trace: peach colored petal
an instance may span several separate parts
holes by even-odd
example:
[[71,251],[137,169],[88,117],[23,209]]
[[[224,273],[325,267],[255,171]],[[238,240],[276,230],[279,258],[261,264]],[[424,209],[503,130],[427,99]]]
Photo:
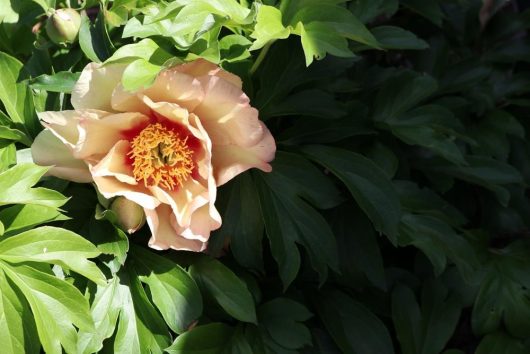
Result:
[[121,182],[133,185],[137,185],[138,183],[133,175],[132,167],[126,163],[127,154],[130,150],[130,143],[126,140],[120,140],[115,144],[104,158],[92,168],[92,175],[99,177],[114,177]]
[[270,172],[273,168],[267,163],[274,159],[276,149],[275,140],[262,122],[264,133],[260,142],[251,148],[245,148],[235,145],[214,145],[212,152],[213,157],[212,162],[214,169],[214,175],[218,186],[227,182],[237,175],[251,168],[258,168],[265,172]]
[[199,240],[203,242],[207,242],[209,238],[211,231],[218,229],[221,225],[220,220],[216,220],[211,216],[209,204],[204,206],[195,211],[192,215],[190,224],[188,228],[179,229],[179,225],[173,225],[177,230],[180,235],[185,238],[195,240]]
[[139,93],[132,93],[125,90],[121,84],[117,85],[112,94],[111,101],[112,108],[117,111],[124,112],[139,112],[148,115],[150,112],[149,107],[146,106],[139,97]]
[[82,159],[97,154],[106,154],[114,144],[123,138],[123,131],[136,127],[149,120],[149,118],[143,114],[134,112],[135,113],[120,113],[107,116],[102,119],[81,119],[78,125],[79,133],[79,140],[74,151],[74,156]]
[[36,164],[44,166],[53,166],[48,173],[54,176],[76,182],[83,183],[92,182],[92,177],[86,163],[82,160],[75,159],[72,154],[72,151],[49,130],[45,130],[37,135],[32,146],[31,151],[33,160]]
[[236,144],[242,146],[250,146],[254,145],[261,139],[263,132],[262,127],[258,118],[258,113],[256,109],[250,106],[248,97],[238,88],[225,80],[215,76],[204,76],[199,79],[203,85],[205,92],[204,98],[200,105],[196,107],[193,112],[200,118],[214,145],[219,144]]
[[95,63],[89,63],[83,70],[79,79],[75,85],[72,91],[71,103],[75,110],[86,109],[96,109],[106,111],[112,111],[111,97],[115,87],[121,82],[121,78],[126,65],[122,64],[118,64],[105,66]]
[[42,124],[52,132],[58,139],[72,148],[73,148],[78,139],[77,125],[78,121],[76,117],[80,115],[76,111],[70,110],[65,111],[57,111],[59,112],[51,111],[37,113]]
[[174,217],[169,206],[164,204],[153,210],[149,209],[145,209],[146,217],[147,221],[152,233],[152,237],[149,241],[149,246],[158,250],[164,250],[170,248],[177,250],[186,250],[200,252],[206,248],[206,243],[196,240],[190,240],[180,236],[172,226],[171,221]]
[[195,180],[189,179],[182,187],[177,190],[171,191],[167,191],[157,187],[150,187],[151,192],[160,202],[170,206],[176,219],[176,222],[183,227],[187,227],[191,221],[191,215],[199,208],[209,203],[209,193],[207,188]]
[[[94,181],[102,195],[108,199],[118,196],[123,196],[147,209],[154,209],[161,203],[158,199],[150,194],[150,192],[142,185],[132,185],[120,181],[114,177],[107,176],[101,177],[93,175]],[[91,167],[91,171],[93,174],[93,167]]]
[[240,89],[242,88],[242,83],[241,79],[237,76],[231,73],[224,70],[215,64],[208,61],[204,59],[200,58],[192,62],[186,63],[175,67],[175,70],[182,72],[197,78],[205,75],[212,76],[217,76],[229,82],[234,85]]

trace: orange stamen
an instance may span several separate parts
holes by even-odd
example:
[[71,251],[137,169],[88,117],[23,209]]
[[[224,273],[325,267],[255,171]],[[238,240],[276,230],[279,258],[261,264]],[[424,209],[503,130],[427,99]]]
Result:
[[183,137],[172,129],[165,126],[160,123],[150,124],[131,140],[131,150],[128,154],[132,160],[133,174],[137,181],[142,181],[146,187],[153,186],[160,186],[169,190],[182,186],[192,173],[194,167],[193,156],[193,151],[187,144],[188,137]]

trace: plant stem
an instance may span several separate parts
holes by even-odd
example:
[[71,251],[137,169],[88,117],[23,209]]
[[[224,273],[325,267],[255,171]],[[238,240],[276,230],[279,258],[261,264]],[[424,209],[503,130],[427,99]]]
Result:
[[256,60],[250,69],[249,73],[251,74],[249,75],[253,75],[258,68],[265,57],[269,49],[273,42],[274,41],[271,41],[262,48]]

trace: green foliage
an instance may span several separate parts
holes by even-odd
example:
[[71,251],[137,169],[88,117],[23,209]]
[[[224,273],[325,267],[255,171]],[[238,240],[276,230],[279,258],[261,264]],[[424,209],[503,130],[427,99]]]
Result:
[[[530,80],[528,28],[530,12],[525,1],[439,0],[173,0],[0,0],[0,339],[2,353],[221,353],[292,354],[296,353],[519,354],[530,353],[530,258],[529,227],[530,144],[527,138]],[[210,238],[206,254],[169,250],[164,252],[148,249],[149,227],[127,236],[120,228],[108,201],[89,184],[77,184],[46,176],[47,168],[32,165],[29,148],[41,128],[36,112],[72,109],[69,96],[83,68],[90,62],[124,65],[123,88],[129,92],[151,85],[160,70],[202,57],[241,77],[245,92],[276,140],[278,150],[270,172],[246,171],[218,189],[216,204],[224,223]],[[56,45],[48,38],[42,26],[53,9],[71,6],[83,13],[79,37],[71,44]]]

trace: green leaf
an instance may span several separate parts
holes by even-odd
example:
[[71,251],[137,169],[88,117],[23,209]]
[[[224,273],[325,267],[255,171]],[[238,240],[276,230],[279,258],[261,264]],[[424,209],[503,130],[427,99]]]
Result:
[[96,265],[86,259],[97,257],[100,253],[95,246],[80,236],[70,231],[54,227],[46,226],[27,231],[0,241],[0,259],[4,260],[11,263],[21,263],[30,261],[57,264],[69,268],[95,282],[100,284],[105,282],[105,277]]
[[13,204],[28,204],[39,205],[57,208],[65,204],[66,198],[56,191],[40,187],[36,188],[32,188],[46,172],[48,168],[37,166],[33,164],[28,164],[24,163],[15,166],[1,173],[0,174],[0,205]]
[[16,205],[0,210],[0,220],[4,223],[6,233],[12,233],[16,231],[20,231],[48,222],[54,221],[67,220],[68,218],[55,208],[38,205]]
[[303,148],[303,152],[316,161],[321,164],[342,180],[359,205],[368,216],[378,231],[383,233],[392,238],[396,236],[401,213],[400,204],[396,191],[383,170],[382,170],[370,160],[358,154],[346,150],[323,146],[308,146]]
[[252,296],[245,283],[228,268],[218,261],[214,259],[205,257],[201,257],[199,260],[193,263],[189,270],[190,273],[204,293],[207,292],[228,314],[237,319],[244,322],[257,323],[255,304]]
[[219,42],[219,48],[221,57],[223,62],[229,62],[229,63],[241,61],[250,57],[250,53],[248,49],[252,43],[244,36],[235,34],[231,34],[223,37]]
[[122,81],[123,86],[125,90],[133,92],[139,89],[146,88],[150,86],[155,80],[158,74],[162,70],[162,66],[152,64],[144,59],[137,59],[127,66],[123,74]]
[[125,45],[116,50],[111,57],[110,57],[105,61],[105,65],[118,62],[134,61],[134,59],[143,59],[151,63],[161,65],[172,57],[171,55],[164,50],[154,41],[150,39],[144,39],[139,42]]
[[87,354],[99,351],[103,346],[103,341],[111,336],[115,329],[117,321],[121,308],[123,299],[126,295],[127,288],[119,283],[119,277],[113,277],[106,285],[98,285],[96,293],[91,305],[90,312],[94,321],[95,327],[95,331],[79,331],[79,339],[77,345],[77,353]]
[[306,321],[313,316],[306,307],[297,302],[287,298],[276,298],[261,305],[258,310],[258,315],[260,326],[264,328],[273,340],[281,347],[294,350],[299,349],[305,346],[311,345],[311,335],[308,328],[300,322]]
[[420,75],[408,71],[404,71],[389,80],[387,80],[377,95],[375,102],[374,118],[379,121],[384,121],[394,118],[412,108],[435,92],[437,88],[437,82],[431,77],[427,75]]
[[305,56],[307,67],[311,64],[315,58],[319,60],[323,59],[327,53],[340,57],[353,57],[354,55],[349,49],[347,40],[333,31],[333,27],[326,23],[316,22],[313,22],[305,25],[300,22],[295,30],[300,34]]
[[175,263],[157,255],[152,252],[139,247],[134,247],[131,251],[132,257],[131,262],[135,269],[139,277],[140,281],[148,285],[153,302],[160,312],[168,325],[174,332],[181,333],[185,331],[202,313],[202,298],[198,288],[194,281],[187,272]]
[[454,141],[456,134],[453,129],[454,126],[460,127],[460,123],[457,121],[452,112],[441,106],[435,105],[425,105],[404,113],[394,118],[389,118],[384,121],[390,128],[393,134],[405,143],[413,145],[419,145],[431,150],[435,153],[457,165],[463,165],[467,164],[461,151]]
[[327,276],[328,268],[338,270],[337,249],[334,237],[329,226],[323,217],[304,200],[323,208],[330,208],[337,205],[341,200],[340,195],[330,180],[323,175],[316,167],[300,156],[286,153],[278,153],[273,164],[273,173],[267,174],[259,174],[257,182],[260,198],[260,204],[266,231],[271,246],[272,254],[280,268],[280,274],[284,287],[287,288],[297,274],[300,264],[300,255],[296,243],[303,245],[308,254],[312,266],[318,273],[320,282],[324,282]]
[[421,314],[419,306],[416,301],[414,293],[407,287],[399,284],[392,292],[392,317],[396,331],[397,338],[404,353],[421,353],[421,335],[422,329],[417,325],[421,323]]
[[285,39],[290,35],[291,31],[282,25],[282,15],[279,9],[272,6],[265,5],[261,5],[258,9],[255,28],[250,37],[255,40],[249,49],[252,50],[260,49],[271,42],[280,39]]
[[139,354],[148,351],[152,353],[162,353],[165,348],[170,345],[170,336],[163,318],[158,313],[153,305],[150,301],[137,275],[133,269],[127,269],[127,272],[121,271],[118,273],[120,286],[119,295],[121,299],[119,320],[118,327],[114,340],[113,351],[115,353]]
[[77,335],[74,325],[78,328],[87,331],[94,331],[94,325],[90,316],[87,301],[76,287],[65,281],[59,279],[49,273],[25,264],[13,265],[0,261],[0,267],[11,281],[17,286],[24,295],[32,310],[41,343],[46,353],[57,354],[62,353],[61,344],[67,352],[75,352],[76,348]]
[[129,240],[126,234],[119,228],[106,221],[99,221],[91,217],[89,224],[89,240],[96,245],[98,249],[101,253],[108,254],[115,256],[118,262],[122,265],[125,263],[127,257],[127,253],[129,249]]
[[42,75],[30,80],[30,86],[35,89],[43,90],[51,92],[56,92],[71,93],[74,86],[80,76],[80,73],[75,73],[63,71],[64,72],[59,72],[53,75]]
[[391,26],[381,26],[370,29],[373,35],[382,48],[396,50],[422,50],[430,47],[424,40],[418,38],[415,34],[399,27]]
[[341,292],[336,290],[330,291],[322,291],[315,297],[314,302],[318,313],[326,328],[335,342],[344,353],[368,353],[393,354],[394,352],[391,338],[387,329],[381,320],[363,305]]
[[337,238],[337,243],[342,246],[339,247],[340,267],[341,276],[338,280],[345,283],[355,283],[360,284],[362,280],[359,276],[359,273],[364,274],[371,284],[382,290],[386,290],[386,277],[384,267],[383,258],[377,240],[377,235],[370,221],[358,207],[346,204],[334,209],[333,214],[329,217],[330,223]]
[[233,333],[233,328],[223,323],[212,323],[196,327],[185,333],[178,336],[171,346],[165,349],[166,352],[170,354],[222,354],[226,345]]
[[91,61],[99,63],[104,61],[111,56],[111,52],[112,44],[109,39],[101,11],[98,15],[94,24],[92,24],[89,18],[84,14],[81,15],[81,26],[79,32],[79,43],[83,52]]
[[512,337],[502,332],[496,332],[487,335],[482,339],[475,352],[475,354],[525,354],[530,350],[530,346],[526,343],[522,341]]
[[441,27],[444,16],[439,4],[438,0],[401,0],[400,2],[406,7],[426,18],[433,23],[439,27]]
[[363,23],[369,23],[378,16],[383,15],[389,18],[398,10],[399,5],[398,0],[357,0],[349,3],[349,8],[356,17]]
[[346,112],[342,108],[340,103],[330,94],[322,90],[316,89],[308,89],[293,94],[287,97],[278,104],[276,104],[267,111],[267,117],[299,115],[314,117],[325,119],[336,119],[344,116]]
[[424,252],[431,262],[437,275],[441,274],[446,265],[446,258],[448,258],[456,264],[463,276],[469,277],[478,266],[478,260],[475,253],[466,239],[459,235],[446,223],[434,217],[426,215],[404,214],[401,221],[399,236],[398,240],[400,245],[404,246],[409,245],[413,245],[419,248]]
[[224,209],[223,220],[223,225],[219,231],[220,237],[224,240],[229,237],[230,239],[230,248],[238,263],[246,267],[261,270],[263,269],[262,241],[264,229],[263,218],[262,220],[258,194],[254,182],[250,173],[244,173],[237,177],[223,189],[220,192],[219,200],[223,200],[223,196],[227,196],[226,205]]
[[3,316],[0,316],[0,343],[2,343],[2,352],[7,354],[30,353],[40,353],[40,345],[34,320],[28,304],[16,286],[7,279],[3,271],[0,268],[0,312]]
[[30,132],[37,132],[40,125],[36,116],[31,92],[27,84],[20,82],[28,76],[23,67],[22,63],[7,54],[0,52],[0,70],[2,74],[0,81],[0,100],[3,104],[7,113],[12,121],[16,123],[24,124]]
[[474,184],[479,185],[495,193],[499,201],[503,206],[507,206],[510,196],[508,190],[502,186],[509,184],[516,184],[524,182],[522,177],[517,169],[506,163],[486,157],[480,156],[465,156],[469,166],[457,166],[439,162],[434,162],[425,166],[427,170],[445,174],[468,182]]
[[486,267],[487,271],[481,285],[473,307],[472,318],[472,324],[474,332],[480,335],[484,335],[500,328],[502,324],[511,335],[521,338],[525,338],[530,330],[530,302],[527,297],[530,286],[530,276],[529,278],[530,263],[525,255],[529,246],[519,243],[514,243],[497,254],[491,254]]

